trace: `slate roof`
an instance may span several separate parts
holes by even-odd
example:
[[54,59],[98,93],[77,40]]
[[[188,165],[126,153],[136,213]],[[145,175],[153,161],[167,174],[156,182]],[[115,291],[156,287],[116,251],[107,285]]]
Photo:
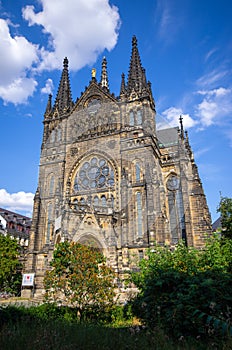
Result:
[[157,135],[159,147],[162,148],[174,146],[178,144],[178,132],[179,128],[177,127],[172,127],[174,128],[169,128],[165,129],[157,130]]

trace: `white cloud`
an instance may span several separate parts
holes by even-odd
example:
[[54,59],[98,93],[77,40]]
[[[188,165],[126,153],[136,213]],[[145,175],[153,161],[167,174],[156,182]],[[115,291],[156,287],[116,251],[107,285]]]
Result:
[[32,96],[34,91],[35,91],[37,84],[37,82],[32,78],[22,78],[20,77],[14,80],[9,84],[5,86],[0,86],[0,95],[4,101],[4,103],[11,102],[15,104],[26,103],[29,96]]
[[[86,65],[93,64],[96,60],[98,55],[106,49],[110,51],[116,45],[118,37],[118,30],[120,26],[120,18],[117,7],[109,4],[109,0],[56,0],[55,2],[50,0],[40,0],[42,10],[36,13],[34,6],[26,6],[22,11],[23,18],[28,22],[29,27],[33,25],[40,25],[42,31],[47,34],[48,41],[41,46],[41,42],[36,44],[29,41],[23,36],[11,35],[10,27],[18,27],[18,24],[14,24],[8,19],[0,19],[0,97],[6,103],[11,102],[15,104],[23,103],[27,102],[28,97],[33,95],[37,85],[36,77],[41,71],[62,68],[62,63],[65,56],[69,57],[70,67],[71,70],[78,70]],[[52,91],[52,86],[51,81],[47,81],[46,86],[41,89],[42,94]]]
[[222,69],[220,66],[219,68],[212,71],[200,77],[196,82],[196,84],[200,87],[209,89],[218,85],[221,80],[227,76],[229,72],[228,71],[227,69]]
[[215,53],[216,52],[218,51],[218,48],[214,48],[210,50],[210,52],[209,50],[205,56],[205,62],[207,62]]
[[47,79],[47,80],[44,87],[41,89],[41,93],[48,94],[52,94],[53,89],[54,87],[52,79],[48,78],[50,79]]
[[0,189],[0,207],[4,208],[11,211],[25,212],[32,213],[33,203],[34,194],[29,192],[29,193],[24,192],[22,191],[15,193],[10,194],[4,189]]
[[226,117],[231,116],[232,110],[232,89],[228,88],[218,87],[220,88],[209,90],[201,90],[196,93],[203,96],[203,100],[197,105],[196,110],[196,114],[199,118],[202,125],[207,127],[215,123],[221,123]]
[[[171,107],[162,112],[162,116],[165,118],[167,124],[168,123],[170,128],[171,127],[179,126],[180,124],[179,120],[180,116],[180,114],[183,118],[183,124],[184,128],[190,128],[196,125],[197,123],[197,121],[192,118],[189,114],[184,114],[182,109],[181,108]],[[160,129],[164,127],[167,127],[167,125],[158,125],[159,130]]]
[[68,56],[70,63],[70,69],[77,70],[88,64],[94,63],[99,53],[103,52],[105,49],[109,50],[113,49],[117,42],[118,33],[117,32],[120,25],[120,19],[118,9],[114,6],[111,7],[108,0],[56,0],[55,4],[50,0],[41,0],[42,11],[36,13],[34,6],[26,6],[23,10],[23,18],[28,21],[29,26],[36,25],[42,25],[43,31],[49,35],[49,44],[52,50],[42,49],[41,54],[42,60],[39,66],[39,70],[60,68],[64,56]]
[[[184,24],[184,18],[179,9],[178,13],[177,15],[177,10],[176,5],[175,7],[174,2],[167,0],[157,0],[156,3],[155,20],[154,20],[157,27],[156,31],[160,40],[162,40],[162,44],[169,44],[173,42]],[[177,22],[176,18],[178,14],[178,20]],[[169,34],[172,33],[172,35]]]
[[37,46],[31,43],[21,36],[12,37],[10,33],[8,22],[6,20],[0,19],[0,53],[1,51],[0,60],[0,96],[5,102],[20,103],[26,102],[27,98],[32,95],[35,90],[37,84],[35,80],[27,75],[29,71],[36,62],[38,62],[38,50]]

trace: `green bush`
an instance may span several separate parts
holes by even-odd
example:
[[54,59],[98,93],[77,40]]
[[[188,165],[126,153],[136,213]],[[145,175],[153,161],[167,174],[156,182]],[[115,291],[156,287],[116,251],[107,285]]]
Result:
[[232,313],[232,276],[230,272],[231,248],[231,241],[221,243],[219,238],[217,236],[209,242],[204,250],[200,251],[193,248],[188,248],[181,242],[173,252],[167,247],[162,247],[156,246],[153,250],[148,252],[148,258],[143,260],[140,265],[141,271],[132,275],[132,280],[138,287],[140,291],[137,297],[131,301],[133,311],[150,329],[159,326],[168,331],[169,334],[176,338],[183,336],[200,337],[208,338],[211,337],[223,337],[229,335],[231,331]]

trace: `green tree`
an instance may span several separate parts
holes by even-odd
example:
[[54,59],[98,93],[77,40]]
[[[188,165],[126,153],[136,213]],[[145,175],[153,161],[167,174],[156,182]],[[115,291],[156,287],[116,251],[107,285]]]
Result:
[[57,245],[51,263],[52,270],[47,272],[44,282],[46,292],[45,296],[48,301],[60,302],[76,307],[81,321],[85,313],[91,309],[101,311],[102,309],[111,307],[114,301],[115,294],[114,289],[114,279],[115,277],[112,269],[106,265],[105,259],[102,253],[95,249],[77,243],[65,241]]
[[140,262],[140,271],[132,274],[132,280],[139,290],[137,297],[131,302],[134,313],[150,327],[161,326],[170,334],[176,337],[185,336],[196,336],[200,335],[205,336],[212,334],[216,335],[218,325],[225,333],[231,330],[231,317],[232,297],[231,295],[232,283],[230,268],[232,241],[226,240],[225,244],[221,244],[221,238],[215,235],[207,243],[204,249],[198,250],[192,247],[186,247],[181,241],[173,251],[168,247],[162,247],[157,245],[152,249],[148,251],[147,257]]
[[217,211],[220,212],[221,218],[222,236],[227,238],[232,239],[232,198],[224,197],[222,197],[219,204]]
[[18,243],[15,239],[11,239],[9,235],[5,236],[0,233],[0,291],[9,293],[18,294],[20,290],[21,286],[21,282],[22,276],[21,274],[22,266],[19,260],[20,247]]

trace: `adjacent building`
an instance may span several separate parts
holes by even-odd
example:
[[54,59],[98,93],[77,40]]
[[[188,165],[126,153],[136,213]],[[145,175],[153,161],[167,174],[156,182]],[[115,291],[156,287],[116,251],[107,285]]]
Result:
[[31,218],[22,215],[8,210],[3,208],[0,208],[0,233],[4,235],[8,235],[12,238],[16,239],[20,245],[20,246],[25,248],[25,250],[28,246],[30,229],[31,225]]

